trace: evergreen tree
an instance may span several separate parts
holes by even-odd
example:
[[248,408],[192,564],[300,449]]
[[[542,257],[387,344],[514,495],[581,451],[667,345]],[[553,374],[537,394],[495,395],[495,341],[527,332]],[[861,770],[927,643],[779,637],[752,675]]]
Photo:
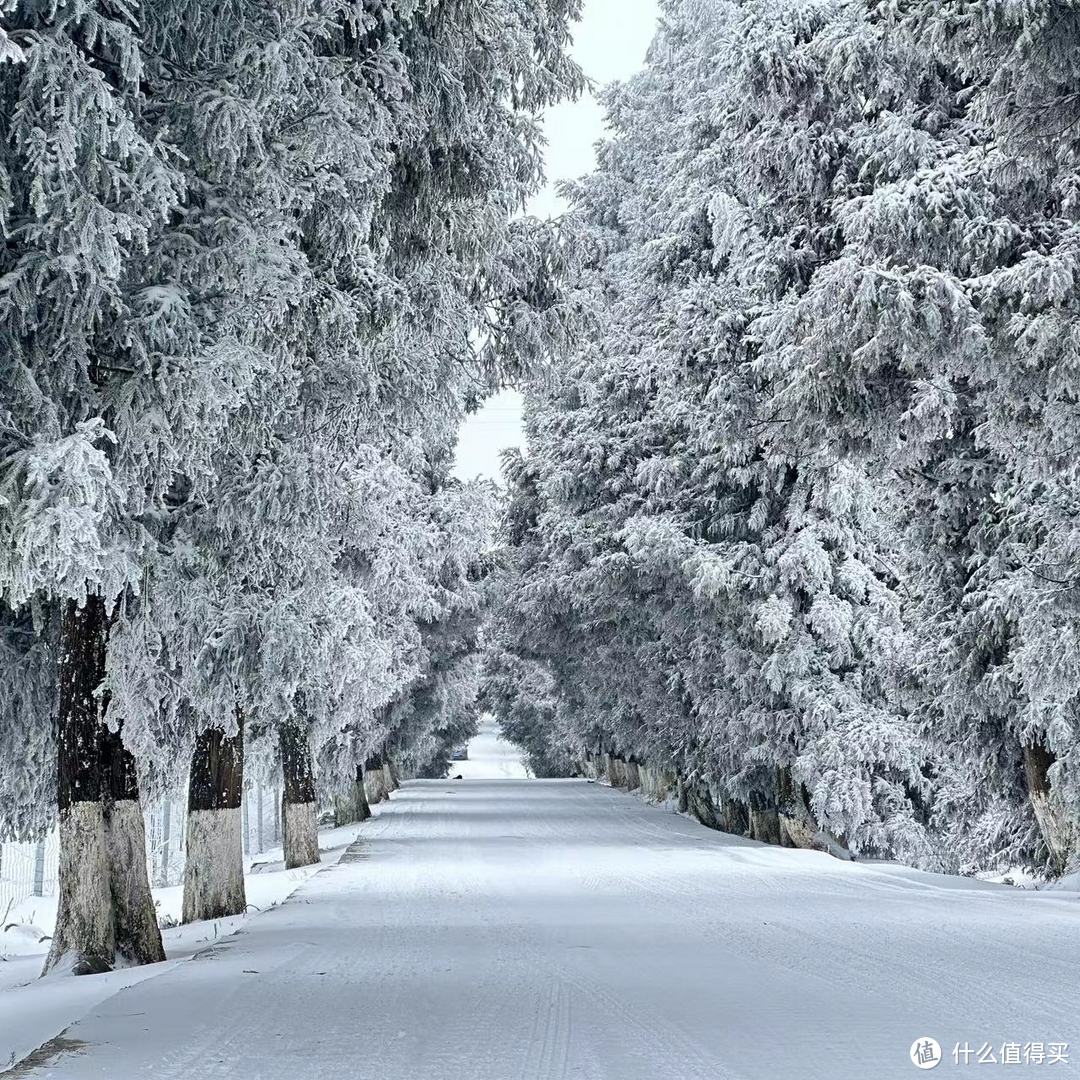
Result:
[[48,963],[83,971],[110,967],[117,953],[136,963],[163,957],[143,859],[143,827],[133,762],[119,741],[120,714],[106,715],[108,701],[97,693],[115,604],[139,581],[152,538],[146,521],[161,503],[177,461],[188,451],[177,434],[196,417],[191,404],[203,394],[198,380],[149,371],[144,362],[158,350],[164,326],[180,318],[147,274],[150,244],[184,197],[183,178],[145,109],[141,45],[128,12],[95,2],[66,6],[27,3],[9,14],[5,40],[19,52],[0,72],[7,129],[2,154],[2,224],[7,242],[0,257],[0,378],[6,390],[0,427],[0,596],[13,609],[29,602],[57,610],[58,803],[62,846],[60,911]]
[[[829,835],[851,846],[970,869],[1028,861],[1061,872],[1077,850],[1074,555],[1074,364],[1075,133],[1068,118],[1077,78],[1070,5],[903,4],[881,9],[842,0],[808,3],[670,4],[647,71],[607,97],[612,132],[596,173],[571,190],[582,220],[579,305],[597,319],[581,344],[532,395],[530,467],[515,476],[533,521],[514,539],[501,652],[493,661],[504,710],[520,708],[504,677],[510,669],[545,696],[531,666],[539,661],[554,680],[556,705],[531,719],[552,725],[555,743],[575,730],[579,750],[671,762],[688,782],[705,781],[712,799],[747,804],[751,832],[796,843]],[[742,828],[743,814],[722,807],[721,818]]]
[[[132,17],[107,6],[22,4],[2,37],[5,109],[13,134],[4,147],[3,379],[13,390],[3,409],[0,461],[0,590],[21,633],[32,602],[41,638],[6,650],[4,703],[21,726],[42,674],[57,670],[63,899],[51,964],[72,956],[75,971],[161,956],[148,890],[134,871],[143,866],[135,764],[152,784],[179,783],[176,763],[192,747],[188,917],[243,910],[238,811],[246,734],[281,746],[291,863],[316,857],[314,753],[427,678],[437,684],[438,716],[463,715],[474,687],[471,631],[447,653],[424,646],[434,620],[478,617],[467,590],[443,604],[435,567],[462,557],[431,516],[440,499],[423,488],[425,462],[444,454],[464,410],[512,370],[533,362],[560,331],[546,281],[558,252],[545,229],[513,219],[540,181],[537,115],[545,105],[577,91],[582,76],[564,54],[577,0],[508,0],[497,14],[458,6],[314,0],[277,11],[248,1],[162,0]],[[38,757],[49,753],[46,723],[32,733]]]

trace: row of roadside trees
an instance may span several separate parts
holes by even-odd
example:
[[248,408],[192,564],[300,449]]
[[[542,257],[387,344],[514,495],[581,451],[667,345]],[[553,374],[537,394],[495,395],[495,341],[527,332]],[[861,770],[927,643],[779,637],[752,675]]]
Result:
[[188,787],[185,919],[244,911],[239,808],[245,770],[283,772],[286,863],[317,861],[317,787],[337,794],[340,814],[362,815],[364,767],[424,774],[468,731],[475,710],[477,633],[485,602],[492,493],[449,476],[455,432],[463,414],[493,387],[538,360],[562,332],[547,280],[559,258],[557,238],[519,212],[540,181],[538,112],[581,87],[565,48],[578,0],[502,0],[497,4],[427,0],[153,0],[133,5],[104,0],[11,0],[0,24],[0,772],[0,834],[26,838],[60,821],[60,909],[47,967],[87,972],[163,958],[146,871],[140,791]]
[[570,187],[581,262],[573,296],[587,332],[529,392],[529,454],[508,463],[512,497],[487,695],[509,734],[529,748],[539,772],[606,757],[614,780],[674,794],[714,825],[765,840],[903,858],[920,865],[972,872],[1022,864],[1059,875],[1080,859],[1080,472],[1080,200],[1080,7],[1064,0],[1004,4],[945,0],[668,0],[646,70],[606,94],[610,134],[593,175]]

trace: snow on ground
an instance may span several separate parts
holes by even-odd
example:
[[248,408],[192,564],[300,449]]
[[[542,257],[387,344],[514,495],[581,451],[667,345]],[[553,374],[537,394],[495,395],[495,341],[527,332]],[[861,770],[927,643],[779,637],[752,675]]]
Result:
[[[162,932],[168,960],[164,963],[120,970],[99,976],[39,978],[55,921],[57,897],[30,897],[12,909],[0,931],[0,1074],[95,1006],[120,991],[160,975],[239,930],[251,916],[279,905],[300,885],[321,868],[315,866],[285,871],[281,847],[261,853],[249,861],[245,880],[249,915],[172,927]],[[356,824],[320,832],[321,867],[336,863],[361,827]],[[180,921],[183,887],[153,889],[159,917],[174,923]]]
[[1075,892],[1080,893],[1080,870],[1077,870],[1044,887],[1051,889]]
[[467,760],[452,762],[450,776],[460,775],[465,779],[496,779],[525,778],[527,773],[519,750],[501,737],[495,719],[486,715],[480,722],[478,734],[469,743]]
[[1080,898],[913,872],[894,865],[844,863],[818,853],[776,849],[711,831],[621,792],[579,781],[478,780],[409,782],[342,862],[305,882],[287,902],[258,917],[197,959],[102,1001],[16,1075],[69,1080],[294,1080],[342,1076],[376,1080],[879,1080],[916,1075],[908,1050],[921,1036],[936,1038],[946,1053],[940,1076],[958,1071],[950,1057],[954,1046],[1071,1042],[1069,1064],[1012,1067],[1059,1077],[1080,1075],[1080,1026],[1076,974],[1080,967]]

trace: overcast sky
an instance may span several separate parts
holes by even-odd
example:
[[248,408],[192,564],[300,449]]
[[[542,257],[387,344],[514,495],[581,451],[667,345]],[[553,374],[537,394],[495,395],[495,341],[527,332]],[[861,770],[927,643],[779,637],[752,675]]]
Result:
[[[626,78],[640,68],[653,35],[658,12],[656,0],[585,0],[583,18],[576,28],[573,53],[587,75],[598,84]],[[566,208],[553,190],[559,180],[576,178],[590,172],[595,165],[594,144],[604,135],[603,112],[593,97],[588,94],[579,101],[556,106],[545,116],[547,187],[531,202],[530,211],[542,217],[558,215]],[[499,478],[499,452],[504,448],[522,444],[520,396],[509,390],[493,398],[463,426],[458,447],[456,474],[465,480],[480,475]]]

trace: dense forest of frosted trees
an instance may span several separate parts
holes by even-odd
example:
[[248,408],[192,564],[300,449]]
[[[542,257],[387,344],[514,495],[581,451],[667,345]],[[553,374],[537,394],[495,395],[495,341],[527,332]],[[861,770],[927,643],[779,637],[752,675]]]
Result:
[[896,857],[919,866],[968,872],[1026,865],[1052,875],[1076,865],[1080,843],[1080,477],[1076,466],[1080,427],[1080,121],[1080,7],[1057,0],[1007,4],[945,0],[669,0],[645,71],[605,95],[610,128],[594,174],[569,187],[578,262],[564,297],[576,340],[529,392],[529,452],[506,462],[510,496],[484,695],[508,733],[528,749],[535,771],[560,774],[577,765],[657,796],[670,795],[710,825],[776,843]]
[[[1008,4],[950,0],[667,0],[646,70],[605,93],[610,129],[595,172],[566,190],[573,212],[554,224],[521,213],[542,182],[541,112],[583,88],[567,49],[580,0],[68,0],[2,0],[0,49],[0,840],[61,829],[60,906],[48,967],[86,973],[163,956],[147,874],[140,796],[187,789],[185,920],[245,910],[239,807],[245,774],[283,778],[286,865],[318,862],[317,805],[354,820],[399,776],[444,776],[448,752],[489,708],[541,776],[589,773],[672,800],[711,826],[767,841],[969,873],[1024,865],[1057,876],[1080,858],[1080,474],[1080,122],[1080,8],[1063,0]],[[528,450],[506,458],[507,492],[451,477],[456,430],[471,408],[506,383],[526,385]]]
[[244,768],[283,773],[286,865],[318,861],[315,803],[330,792],[343,815],[364,813],[363,772],[445,773],[446,752],[475,725],[478,627],[490,592],[485,556],[496,514],[493,490],[450,478],[454,440],[462,414],[492,388],[535,364],[563,334],[546,280],[559,255],[552,230],[520,215],[542,178],[538,117],[549,103],[577,94],[583,79],[566,54],[578,0],[502,0],[498,4],[417,0],[156,0],[131,6],[106,0],[12,0],[1,5],[0,284],[0,835],[26,838],[60,821],[60,907],[48,965],[84,973],[163,956],[146,873],[140,792],[188,787],[185,919],[245,911],[239,811]]

